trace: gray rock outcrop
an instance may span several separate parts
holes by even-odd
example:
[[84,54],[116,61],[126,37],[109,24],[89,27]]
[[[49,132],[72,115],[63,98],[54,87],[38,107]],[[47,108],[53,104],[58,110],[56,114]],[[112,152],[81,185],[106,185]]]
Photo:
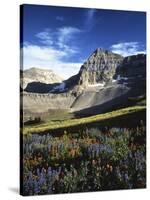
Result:
[[121,63],[123,59],[123,57],[122,56],[108,51],[100,48],[97,48],[88,59],[81,67],[80,71],[79,72],[79,83],[77,84],[87,86],[92,84],[101,83],[105,83],[111,80],[112,80],[113,76],[115,75],[116,69]]

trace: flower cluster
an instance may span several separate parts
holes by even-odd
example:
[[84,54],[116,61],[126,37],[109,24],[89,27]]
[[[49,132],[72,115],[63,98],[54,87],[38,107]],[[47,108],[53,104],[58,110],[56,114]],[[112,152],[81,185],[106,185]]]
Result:
[[37,134],[24,136],[23,141],[23,191],[24,195],[50,194],[57,193],[80,192],[106,190],[140,188],[144,188],[146,184],[146,173],[145,132],[145,127],[138,127],[134,129],[124,129],[115,128],[102,130],[96,129],[89,129],[81,135],[81,133],[73,135],[66,133],[62,136],[57,137],[53,136],[49,133],[43,135]]

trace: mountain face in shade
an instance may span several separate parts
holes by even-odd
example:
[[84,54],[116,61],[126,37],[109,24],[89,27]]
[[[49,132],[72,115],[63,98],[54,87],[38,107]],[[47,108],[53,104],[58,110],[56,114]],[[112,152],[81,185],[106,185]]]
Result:
[[34,82],[35,84],[35,82],[47,84],[59,83],[63,81],[63,78],[62,78],[54,73],[52,70],[43,69],[35,68],[32,68],[25,70],[22,72],[21,73],[21,86],[24,90],[26,88],[28,84]]
[[135,55],[129,56],[124,58],[122,64],[118,67],[116,71],[116,75],[120,75],[120,77],[125,77],[129,78],[136,77],[146,77],[146,55],[144,54],[137,54],[139,55]]

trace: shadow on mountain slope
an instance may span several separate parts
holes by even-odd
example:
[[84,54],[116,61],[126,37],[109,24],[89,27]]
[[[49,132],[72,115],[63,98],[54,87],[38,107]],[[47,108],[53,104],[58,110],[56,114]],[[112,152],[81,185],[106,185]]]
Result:
[[[133,93],[131,89],[130,91],[123,95],[112,99],[112,100],[106,102],[95,106],[92,106],[88,108],[82,109],[78,111],[75,111],[74,113],[77,118],[82,117],[90,116],[94,115],[109,112],[118,109],[126,107],[135,105],[137,102],[142,100],[146,97],[145,96],[143,93],[141,96],[133,96]],[[140,97],[142,98],[139,98]]]
[[32,83],[28,83],[27,87],[25,89],[26,92],[37,93],[47,93],[51,91],[49,90],[51,90],[55,87],[59,85],[61,83],[46,84],[47,83],[35,82],[30,82]]

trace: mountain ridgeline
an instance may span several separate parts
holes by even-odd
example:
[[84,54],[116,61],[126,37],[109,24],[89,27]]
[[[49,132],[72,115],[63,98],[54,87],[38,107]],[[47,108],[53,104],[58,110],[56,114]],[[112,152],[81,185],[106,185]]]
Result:
[[112,79],[116,71],[117,65],[118,67],[121,63],[123,59],[123,57],[117,54],[115,54],[106,50],[98,49],[88,58],[88,59],[82,66],[80,70],[79,75],[80,77],[79,84],[87,85],[91,84],[102,83],[107,82]]
[[46,71],[43,79],[43,71],[41,76],[39,69],[34,68],[34,70],[32,69],[27,72],[23,72],[23,91],[21,94],[23,98],[23,107],[24,113],[38,113],[47,112],[51,110],[61,110],[65,109],[69,112],[74,112],[81,115],[91,115],[108,111],[120,107],[124,107],[132,103],[131,99],[145,98],[146,90],[146,54],[141,54],[124,57],[121,55],[99,48],[95,50],[83,64],[77,74],[73,76],[66,80],[62,80],[59,76],[54,74],[54,72],[50,72]]
[[21,87],[22,89],[26,89],[26,87],[27,87],[29,83],[43,83],[48,84],[59,83],[63,81],[63,78],[62,78],[54,73],[52,70],[41,69],[33,67],[33,68],[28,69],[23,71],[21,71]]

